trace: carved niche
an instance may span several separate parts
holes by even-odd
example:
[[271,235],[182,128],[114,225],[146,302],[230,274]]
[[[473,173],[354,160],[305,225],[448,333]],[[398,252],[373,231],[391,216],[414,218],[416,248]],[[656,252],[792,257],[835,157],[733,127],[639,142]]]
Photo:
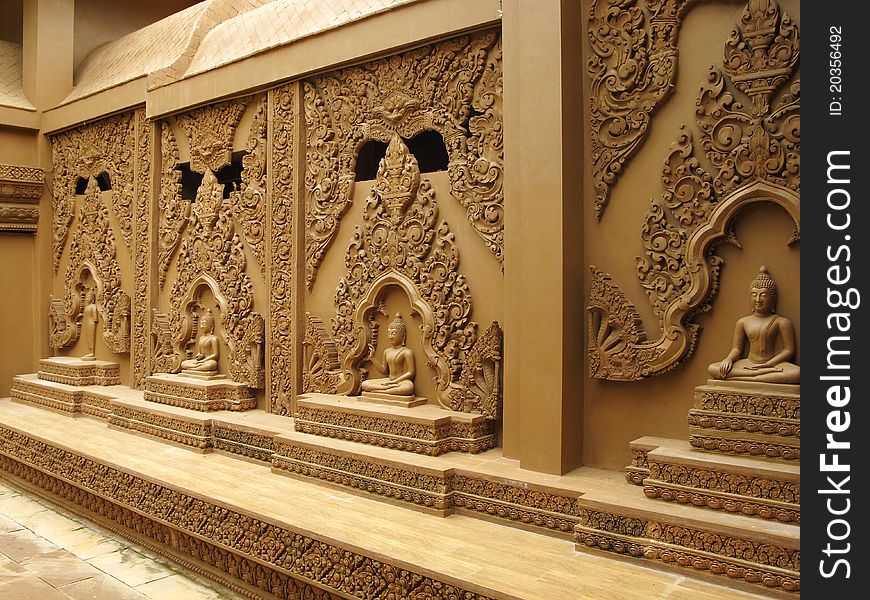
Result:
[[[666,192],[652,201],[641,235],[647,255],[638,259],[638,276],[659,319],[660,338],[649,340],[636,309],[608,274],[592,266],[592,285],[588,310],[588,350],[590,375],[600,379],[635,380],[669,371],[690,355],[694,348],[701,327],[691,319],[697,313],[708,309],[717,289],[721,258],[712,253],[721,241],[737,243],[730,228],[736,214],[751,203],[770,200],[785,209],[794,221],[795,231],[788,243],[799,240],[800,212],[800,81],[793,78],[799,60],[799,37],[796,25],[774,0],[752,0],[743,11],[739,27],[733,30],[725,46],[724,72],[712,66],[695,105],[700,144],[713,171],[699,162],[689,129],[683,126],[678,140],[671,147],[661,175]],[[787,90],[778,94],[780,88],[791,80]]]
[[[262,364],[262,347],[264,336],[264,321],[262,315],[253,311],[254,299],[252,283],[245,270],[246,264],[244,249],[240,236],[235,232],[228,200],[223,198],[223,185],[219,183],[211,169],[207,168],[192,206],[187,235],[182,241],[177,263],[178,271],[170,292],[170,303],[172,308],[168,314],[169,328],[172,332],[172,360],[168,372],[177,372],[187,353],[187,349],[195,340],[197,318],[194,311],[204,287],[210,289],[220,307],[220,330],[228,349],[228,369],[232,380],[260,389],[264,384],[264,370]],[[158,313],[155,317],[153,334],[158,343],[165,339],[165,331],[161,331],[162,320]],[[155,367],[161,362],[169,362],[166,358],[169,353],[165,348],[157,346],[155,354]]]
[[17,231],[36,232],[39,213],[38,204],[45,182],[44,172],[41,168],[16,165],[0,164],[0,231]]
[[[305,339],[306,355],[304,383],[310,391],[358,394],[362,378],[361,365],[372,358],[377,334],[374,317],[382,308],[383,293],[387,288],[398,287],[406,293],[411,305],[411,313],[422,321],[421,338],[427,364],[433,370],[437,401],[446,409],[483,414],[494,418],[500,416],[500,396],[497,364],[500,360],[501,331],[496,324],[478,341],[477,324],[471,320],[472,302],[468,285],[459,270],[459,253],[446,221],[439,222],[435,194],[428,180],[421,178],[416,159],[399,136],[394,135],[380,164],[375,183],[365,203],[363,228],[356,227],[345,257],[346,274],[338,283],[335,298],[336,317],[333,321],[334,352],[325,330],[316,318],[309,317]],[[340,369],[335,369],[336,356],[340,357]]]
[[121,273],[116,257],[116,246],[114,234],[109,222],[108,209],[101,196],[96,180],[90,177],[79,213],[79,222],[71,243],[68,264],[64,280],[66,289],[63,302],[52,296],[50,300],[50,318],[49,345],[54,348],[70,346],[79,339],[85,289],[92,278],[96,294],[96,303],[102,326],[104,340],[111,351],[117,353],[129,352],[130,346],[130,298],[121,288]]
[[133,230],[133,210],[135,190],[134,161],[136,146],[133,112],[119,115],[56,134],[51,136],[53,168],[53,245],[54,273],[58,271],[62,254],[67,240],[75,209],[75,190],[79,178],[95,178],[107,172],[111,184],[112,194],[111,206],[117,220],[127,251],[131,250]]
[[376,140],[387,143],[397,134],[407,139],[425,131],[435,131],[442,135],[449,156],[448,170],[453,194],[466,209],[468,220],[500,263],[503,259],[503,151],[501,41],[499,33],[490,32],[461,37],[308,80],[303,83],[307,144],[305,182],[306,285],[311,290],[319,266],[336,234],[340,220],[350,206],[356,156],[365,141]]

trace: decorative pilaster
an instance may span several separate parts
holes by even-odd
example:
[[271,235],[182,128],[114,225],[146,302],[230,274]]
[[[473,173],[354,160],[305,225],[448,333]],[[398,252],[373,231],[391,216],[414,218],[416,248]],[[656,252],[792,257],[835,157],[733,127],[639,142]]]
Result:
[[16,165],[0,164],[0,233],[9,231],[35,233],[37,229],[39,213],[38,204],[45,181],[44,172],[41,168]]

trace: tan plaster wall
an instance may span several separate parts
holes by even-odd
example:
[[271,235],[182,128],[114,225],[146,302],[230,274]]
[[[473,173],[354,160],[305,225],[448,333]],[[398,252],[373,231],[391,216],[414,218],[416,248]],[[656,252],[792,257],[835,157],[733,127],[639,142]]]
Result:
[[0,40],[14,42],[20,44],[22,40],[23,0],[3,0],[0,4]]
[[[720,290],[713,302],[714,310],[697,318],[703,329],[694,355],[671,372],[639,382],[611,382],[585,378],[585,464],[619,470],[630,462],[629,441],[647,434],[684,439],[688,434],[686,416],[693,403],[693,388],[705,382],[707,364],[723,359],[730,349],[735,321],[749,313],[748,284],[764,263],[780,285],[778,312],[795,322],[798,346],[800,342],[799,245],[785,246],[794,227],[784,210],[769,204],[752,206],[737,215],[736,232],[743,250],[722,243],[716,253],[726,260],[721,272]],[[695,101],[711,64],[721,67],[724,45],[746,3],[703,3],[693,7],[684,20],[679,37],[679,59],[675,91],[654,114],[646,142],[625,167],[613,190],[602,220],[597,222],[592,210],[586,211],[584,227],[586,262],[610,273],[639,311],[651,340],[659,335],[657,320],[636,275],[635,258],[644,254],[640,233],[650,199],[664,192],[660,177],[669,144],[677,139],[680,124],[688,124],[696,140]],[[780,0],[781,8],[799,24],[799,3],[794,0]],[[585,193],[587,207],[591,205],[594,195],[589,176]],[[699,144],[695,150],[707,167]],[[591,154],[587,135],[587,151]]]

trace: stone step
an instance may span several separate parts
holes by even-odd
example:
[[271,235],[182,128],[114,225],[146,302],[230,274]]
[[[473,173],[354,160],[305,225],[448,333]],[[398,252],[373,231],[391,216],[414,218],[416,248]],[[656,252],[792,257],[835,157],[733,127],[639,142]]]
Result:
[[686,441],[670,440],[645,453],[650,474],[643,481],[644,494],[649,498],[694,505],[781,521],[800,523],[800,466],[770,461],[765,459],[717,455],[696,451]]
[[649,452],[663,445],[666,445],[675,441],[669,438],[665,438],[653,436],[645,436],[634,440],[629,444],[632,455],[632,463],[626,467],[626,471],[625,475],[626,481],[634,485],[642,486],[644,481],[649,475],[649,466],[647,456]]
[[705,429],[701,430],[690,428],[689,444],[696,449],[724,455],[739,455],[779,460],[798,464],[800,460],[800,439],[795,437],[785,437],[748,433],[737,434],[729,432]]
[[361,402],[353,397],[312,393],[298,396],[295,430],[315,435],[342,439],[433,456],[453,451],[459,451],[475,454],[497,446],[496,422],[484,416],[446,410],[432,403],[410,408]]
[[592,491],[578,498],[580,523],[573,528],[577,548],[592,548],[687,568],[788,592],[798,592],[800,588],[800,527],[795,524],[757,519],[741,515],[673,503],[653,502],[641,495],[635,487],[625,484],[623,489]]

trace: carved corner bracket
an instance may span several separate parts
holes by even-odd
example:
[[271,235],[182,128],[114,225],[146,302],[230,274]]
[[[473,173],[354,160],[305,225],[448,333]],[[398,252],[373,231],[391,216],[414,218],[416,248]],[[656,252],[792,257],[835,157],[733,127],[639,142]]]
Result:
[[376,140],[388,143],[396,134],[407,139],[425,131],[435,131],[442,135],[448,155],[448,169],[453,193],[466,209],[468,220],[500,263],[503,259],[503,161],[501,43],[498,33],[490,32],[471,36],[465,36],[305,81],[303,87],[307,141],[305,185],[306,284],[309,289],[313,286],[318,268],[335,236],[341,219],[350,205],[357,153],[367,140]]
[[[740,27],[734,30],[725,45],[725,74],[712,66],[696,103],[696,120],[700,135],[700,144],[713,170],[705,169],[696,155],[690,132],[684,126],[677,141],[672,144],[661,176],[666,192],[650,204],[641,236],[647,255],[638,259],[638,276],[659,319],[661,334],[656,340],[649,340],[634,306],[607,274],[594,268],[588,311],[588,348],[590,376],[613,380],[635,380],[669,371],[691,354],[701,327],[691,320],[694,314],[708,309],[718,287],[718,273],[722,260],[712,252],[720,241],[735,241],[730,227],[735,215],[754,202],[769,201],[781,206],[791,217],[796,227],[789,244],[798,241],[800,233],[800,115],[799,80],[794,80],[787,91],[776,97],[775,92],[794,76],[799,56],[798,30],[773,0],[751,2],[744,10]],[[727,84],[728,80],[752,101],[745,107]]]
[[39,214],[38,204],[45,182],[45,174],[41,168],[16,165],[0,164],[0,232],[7,231],[36,233]]

